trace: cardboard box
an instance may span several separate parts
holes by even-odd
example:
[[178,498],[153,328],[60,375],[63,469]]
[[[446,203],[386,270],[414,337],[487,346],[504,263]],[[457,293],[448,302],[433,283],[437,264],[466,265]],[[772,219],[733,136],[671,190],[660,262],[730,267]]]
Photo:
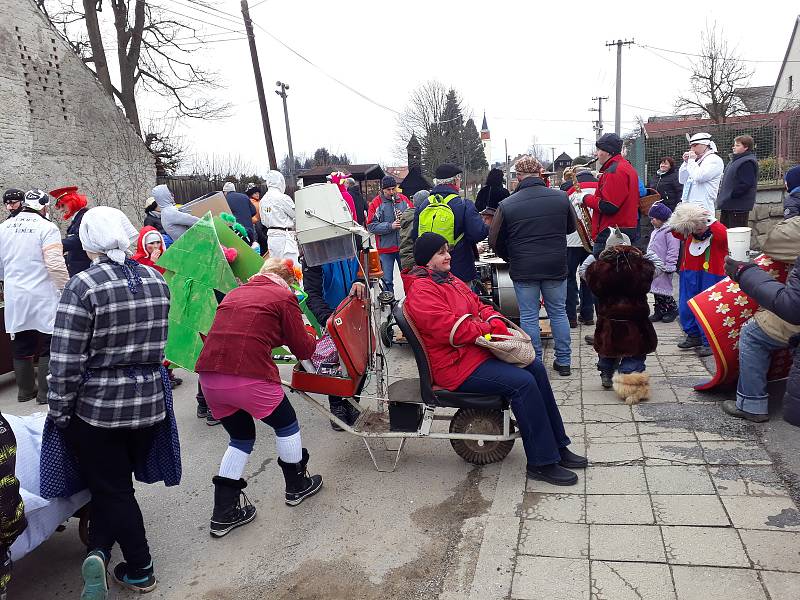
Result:
[[209,212],[217,218],[221,213],[232,213],[223,192],[213,192],[191,201],[181,206],[180,211],[189,213],[199,218],[201,218]]

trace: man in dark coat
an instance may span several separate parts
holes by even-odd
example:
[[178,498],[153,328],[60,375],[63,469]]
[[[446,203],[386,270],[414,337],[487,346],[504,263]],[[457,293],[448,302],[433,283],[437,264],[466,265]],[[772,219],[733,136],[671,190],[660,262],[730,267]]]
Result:
[[733,152],[731,160],[724,171],[715,206],[721,211],[720,222],[728,228],[737,227],[747,227],[749,219],[749,213],[755,204],[758,175],[758,163],[753,150],[754,141],[750,135],[742,135],[736,137],[732,148]]
[[244,227],[251,244],[255,239],[255,233],[253,219],[257,213],[255,206],[250,202],[250,193],[259,191],[257,187],[248,189],[246,194],[235,191],[235,185],[231,182],[226,182],[223,187],[223,192],[233,215],[238,223]]
[[360,184],[350,177],[347,181],[347,190],[353,199],[356,211],[356,219],[359,225],[364,226],[368,207],[365,199],[361,191]]
[[[784,285],[773,279],[771,275],[754,264],[735,260],[727,256],[725,263],[726,274],[739,284],[741,290],[758,302],[761,308],[786,323],[786,328],[800,326],[800,257],[796,258],[793,268]],[[794,359],[789,376],[785,395],[783,401],[783,416],[786,421],[796,426],[800,426],[800,352],[797,347],[800,343],[800,334],[796,334],[788,339],[788,346],[794,348]],[[784,220],[776,228],[782,226],[787,228],[786,242],[796,245],[796,237],[797,221],[800,217],[800,166],[795,166],[786,173],[785,182],[789,195],[785,201]],[[758,422],[768,420],[768,414],[753,413],[746,409],[755,410],[741,403],[737,387],[737,400],[728,400],[723,403],[723,410],[732,416]],[[762,412],[766,412],[768,397],[762,400]],[[751,364],[749,368],[754,369],[758,367]],[[769,364],[768,353],[765,364]],[[770,236],[775,237],[771,231]]]
[[503,186],[503,179],[504,175],[502,170],[497,168],[492,168],[488,173],[485,184],[479,191],[475,201],[476,210],[480,212],[487,208],[492,208],[496,209],[500,202],[510,195],[509,191]]
[[519,183],[516,192],[500,203],[495,214],[489,236],[489,243],[498,255],[509,263],[509,274],[513,282],[520,312],[521,327],[531,336],[537,356],[543,356],[539,324],[540,296],[544,299],[545,309],[550,320],[555,346],[555,360],[552,367],[562,376],[570,375],[571,352],[569,324],[566,312],[567,278],[567,258],[566,235],[576,231],[574,213],[565,192],[548,188],[541,177],[542,167],[538,160],[524,155],[515,165]]
[[650,181],[650,188],[655,189],[659,194],[661,198],[661,202],[668,207],[674,212],[676,205],[680,202],[683,191],[683,186],[678,180],[678,172],[676,168],[674,158],[667,156],[661,159],[659,169]]

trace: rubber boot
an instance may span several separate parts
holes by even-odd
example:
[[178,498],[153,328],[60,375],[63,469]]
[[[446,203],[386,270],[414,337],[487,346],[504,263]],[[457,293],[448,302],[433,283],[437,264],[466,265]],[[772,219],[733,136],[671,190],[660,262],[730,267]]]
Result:
[[214,508],[210,523],[210,534],[215,537],[222,537],[237,527],[247,524],[255,518],[256,508],[250,502],[243,490],[247,486],[247,482],[243,479],[236,480],[220,476],[214,476],[212,480],[214,484]]
[[288,463],[284,462],[279,458],[278,463],[283,472],[286,486],[285,499],[285,503],[290,506],[295,506],[301,503],[304,499],[317,493],[322,486],[322,477],[318,475],[309,476],[307,470],[307,465],[309,458],[308,449],[302,448],[302,460],[297,463]]
[[48,404],[48,391],[49,387],[47,378],[49,374],[49,369],[50,355],[45,356],[40,356],[38,366],[37,380],[38,384],[37,403],[41,405]]
[[27,402],[37,397],[37,392],[35,378],[35,374],[33,358],[26,359],[14,359],[13,364],[18,390],[18,402]]

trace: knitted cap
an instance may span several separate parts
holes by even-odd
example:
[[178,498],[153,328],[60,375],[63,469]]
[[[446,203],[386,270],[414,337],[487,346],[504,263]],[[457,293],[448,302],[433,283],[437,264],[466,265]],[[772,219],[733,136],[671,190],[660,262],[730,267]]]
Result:
[[397,184],[396,179],[390,175],[385,175],[381,180],[381,189],[385,189],[395,187]]
[[421,266],[425,266],[431,259],[443,246],[447,244],[447,240],[442,236],[436,233],[430,232],[424,233],[415,241],[413,251],[415,263]]
[[596,142],[596,147],[607,152],[612,155],[620,154],[623,146],[623,141],[620,136],[614,133],[606,133],[599,138]]
[[656,219],[660,221],[664,222],[668,221],[672,214],[671,209],[660,201],[653,203],[648,213],[648,217]]
[[533,174],[538,175],[542,170],[542,166],[538,159],[528,155],[525,155],[518,160],[515,164],[515,169],[518,174]]

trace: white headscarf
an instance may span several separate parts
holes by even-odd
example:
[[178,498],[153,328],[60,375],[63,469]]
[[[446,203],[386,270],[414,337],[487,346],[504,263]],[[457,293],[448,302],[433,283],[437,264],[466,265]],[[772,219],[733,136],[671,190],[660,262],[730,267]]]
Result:
[[90,209],[84,214],[79,230],[79,238],[85,251],[105,255],[112,261],[121,265],[125,260],[127,251],[131,244],[131,238],[137,236],[137,231],[126,216],[118,209],[106,206],[99,206]]

